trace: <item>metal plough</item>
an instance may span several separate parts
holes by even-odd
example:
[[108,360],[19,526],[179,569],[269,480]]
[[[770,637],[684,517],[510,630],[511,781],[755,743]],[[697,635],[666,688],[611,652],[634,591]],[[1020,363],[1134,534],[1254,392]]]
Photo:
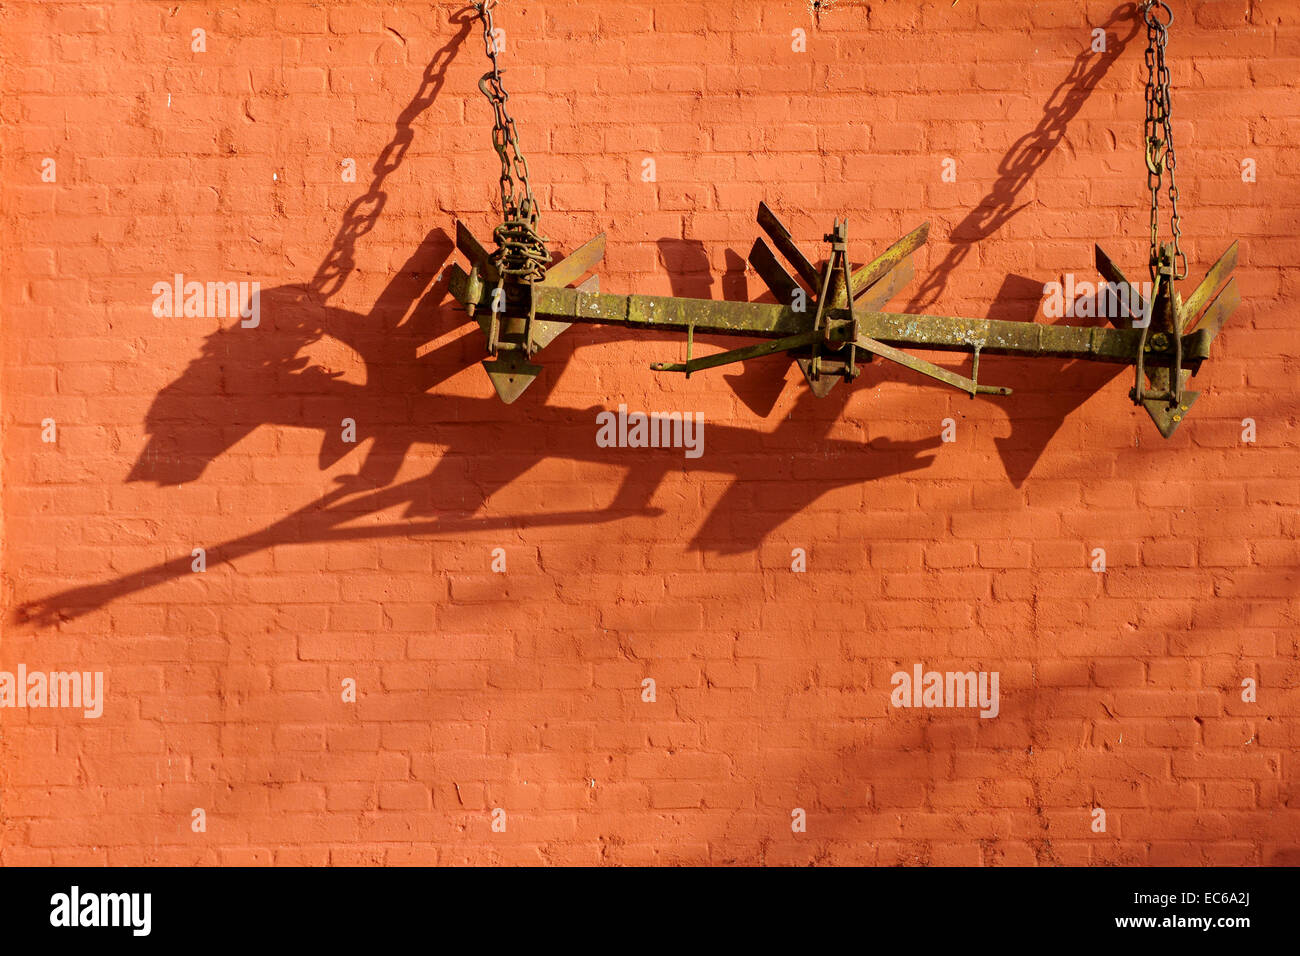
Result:
[[[1174,280],[1186,277],[1186,260],[1178,246],[1180,233],[1169,115],[1169,83],[1163,55],[1171,13],[1160,0],[1149,0],[1142,11],[1148,27],[1147,164],[1152,200],[1151,291],[1144,296],[1100,248],[1096,248],[1099,314],[1110,317],[1110,326],[1084,327],[882,311],[914,275],[912,256],[928,238],[929,223],[921,225],[862,266],[850,267],[847,222],[837,220],[825,237],[831,255],[818,266],[798,247],[790,231],[764,202],[756,219],[771,244],[759,237],[748,259],[775,299],[776,304],[601,293],[593,270],[604,256],[605,235],[593,238],[556,263],[537,232],[538,213],[497,65],[491,13],[495,0],[478,4],[492,69],[479,84],[495,108],[494,144],[501,158],[503,223],[495,232],[496,250],[491,252],[458,220],[455,243],[469,265],[451,267],[450,293],[484,329],[489,359],[483,363],[502,401],[513,402],[543,369],[531,359],[572,324],[588,323],[686,334],[686,361],[655,363],[653,370],[686,374],[783,352],[798,363],[814,394],[822,398],[839,380],[854,381],[865,362],[882,358],[971,395],[1010,395],[1011,389],[978,381],[981,355],[1067,358],[1134,366],[1136,381],[1130,397],[1147,411],[1164,437],[1172,435],[1200,394],[1185,387],[1210,354],[1210,346],[1241,299],[1231,274],[1238,260],[1234,242],[1185,301],[1174,289]],[[908,348],[971,353],[970,376],[956,373],[909,352]],[[719,353],[695,356],[696,334],[732,336],[760,341]],[[1169,173],[1173,242],[1157,243],[1159,191],[1164,171]]]

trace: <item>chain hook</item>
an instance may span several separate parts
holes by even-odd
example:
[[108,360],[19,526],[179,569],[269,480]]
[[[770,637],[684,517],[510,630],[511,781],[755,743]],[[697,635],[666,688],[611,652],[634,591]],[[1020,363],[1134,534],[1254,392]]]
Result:
[[[1148,26],[1166,30],[1173,22],[1173,11],[1164,0],[1146,0],[1143,11],[1144,20]],[[1159,17],[1154,15],[1156,11],[1162,9],[1167,19],[1161,21]]]
[[1146,164],[1150,175],[1160,176],[1164,169],[1166,151],[1162,139],[1157,138],[1148,138],[1146,152]]

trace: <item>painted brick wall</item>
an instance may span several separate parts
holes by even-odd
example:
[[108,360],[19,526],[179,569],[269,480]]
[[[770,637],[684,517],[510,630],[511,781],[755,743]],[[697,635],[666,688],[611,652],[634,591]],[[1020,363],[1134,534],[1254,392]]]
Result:
[[[0,669],[103,671],[103,716],[65,709],[0,709],[0,863],[597,863],[1272,864],[1300,862],[1300,709],[1296,291],[1300,291],[1300,5],[1288,0],[1175,1],[1170,53],[1189,287],[1239,237],[1241,303],[1193,386],[1205,392],[1186,425],[1167,442],[1129,401],[1127,369],[1047,359],[984,358],[981,378],[1016,388],[1011,398],[971,400],[880,364],[818,401],[781,359],[681,380],[647,370],[685,353],[680,339],[575,327],[539,356],[546,373],[514,406],[500,405],[479,365],[483,340],[446,293],[456,216],[486,239],[498,215],[482,35],[458,4],[7,2],[2,9],[3,628]],[[1145,263],[1148,205],[1141,151],[1145,38],[1131,8],[1100,1],[839,2],[815,29],[805,2],[507,0],[499,9],[507,87],[556,251],[608,230],[603,290],[756,299],[765,291],[744,263],[765,198],[814,254],[835,216],[849,216],[853,258],[863,260],[927,219],[934,231],[897,309],[1042,322],[1041,286],[1068,273],[1092,280],[1095,241],[1137,276]],[[999,672],[999,715],[891,707],[891,675],[915,667]],[[705,453],[596,447],[596,413],[625,404],[633,410],[703,413]],[[155,282],[260,282],[260,319],[153,315]]]

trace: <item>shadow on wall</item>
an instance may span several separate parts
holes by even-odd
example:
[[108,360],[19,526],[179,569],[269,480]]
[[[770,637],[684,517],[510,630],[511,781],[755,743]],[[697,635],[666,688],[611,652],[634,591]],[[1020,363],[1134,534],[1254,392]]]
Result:
[[943,260],[922,283],[908,306],[908,311],[923,312],[935,304],[946,287],[948,277],[971,253],[979,241],[987,239],[1030,204],[1015,204],[1021,192],[1064,138],[1067,128],[1099,83],[1137,34],[1142,21],[1134,4],[1126,3],[1115,9],[1099,29],[1105,30],[1125,22],[1130,29],[1122,36],[1107,34],[1106,51],[1098,54],[1086,49],[1077,55],[1070,71],[1049,97],[1037,126],[1018,139],[999,162],[997,179],[989,191],[968,215],[951,230],[953,246]]
[[[1139,32],[1142,22],[1136,5],[1127,2],[1114,9],[1100,28],[1107,31],[1106,52],[1094,53],[1089,47],[1078,54],[1069,72],[1046,101],[1038,125],[1015,142],[999,162],[997,179],[983,198],[951,231],[951,250],[921,284],[906,310],[923,313],[939,300],[953,271],[964,262],[979,242],[991,236],[1030,204],[1016,202],[1022,191],[1062,141],[1070,124],[1094,90]],[[1060,387],[1032,394],[1033,407],[1020,406],[1015,398],[1006,403],[1016,423],[1012,435],[995,441],[1009,478],[1019,488],[1067,416],[1122,371],[1123,367],[1067,360],[1036,359],[1034,369],[1041,381],[1052,381]],[[1027,295],[1017,277],[1008,277],[986,314],[990,319],[1033,320],[1041,294]],[[1110,29],[1122,25],[1128,30],[1122,35],[1108,33]]]
[[[722,373],[724,379],[743,404],[759,417],[766,418],[771,414],[787,383],[787,377],[792,361],[787,355],[777,354],[760,359],[748,361],[733,367],[735,371]],[[665,237],[657,241],[660,260],[669,276],[672,296],[712,299],[714,281],[707,253],[701,241]],[[749,301],[746,260],[732,248],[725,252],[726,269],[721,280],[722,298],[728,301]],[[700,336],[701,342],[724,341],[723,348],[734,348],[736,343],[716,337]],[[840,395],[843,389],[837,389],[832,395]],[[763,297],[772,301],[770,293]]]
[[[417,94],[398,117],[396,134],[376,161],[369,190],[349,207],[331,248],[310,283],[275,287],[262,293],[262,323],[255,335],[234,326],[209,335],[198,358],[157,396],[144,422],[150,439],[126,479],[168,486],[198,480],[209,464],[260,425],[322,428],[319,467],[326,470],[368,440],[372,443],[355,475],[340,477],[336,488],[258,532],[207,548],[210,565],[285,543],[295,544],[553,525],[587,525],[662,512],[650,503],[667,474],[687,468],[734,478],[691,541],[692,547],[726,554],[754,550],[766,536],[832,489],[919,470],[931,463],[939,438],[905,442],[879,439],[866,444],[827,438],[851,391],[843,386],[821,401],[805,392],[771,433],[710,422],[705,457],[684,460],[681,449],[623,451],[594,444],[596,407],[554,407],[546,402],[576,346],[575,336],[563,336],[546,350],[547,370],[506,413],[496,398],[442,396],[429,390],[482,358],[477,334],[461,338],[421,355],[428,342],[465,323],[464,315],[446,306],[446,283],[436,279],[454,247],[441,228],[429,233],[366,314],[327,305],[354,268],[355,242],[372,229],[387,202],[382,183],[402,162],[413,135],[413,121],[431,105],[445,82],[445,70],[474,23],[472,12],[453,17],[459,32],[432,58]],[[1036,130],[1017,142],[992,193],[956,234],[962,242],[926,282],[918,301],[932,301],[974,240],[989,234],[1017,211],[1012,203],[1094,85],[1122,50],[1127,37],[1096,59],[1082,53]],[[490,497],[539,462],[550,457],[622,467],[626,477],[604,509],[489,516],[479,514]],[[191,572],[189,555],[114,579],[68,590],[19,606],[17,619],[45,624],[79,616],[123,596]],[[1064,416],[1092,392],[1069,389],[999,445],[1014,481],[1023,480]],[[709,297],[715,284],[701,243],[664,239],[659,246],[676,295]],[[727,379],[750,409],[766,417],[784,385],[789,362],[778,358],[749,364]],[[300,353],[326,335],[351,347],[366,365],[363,385],[346,380]],[[446,449],[428,476],[392,484],[413,445],[437,444]],[[744,260],[730,249],[721,290],[727,298],[748,299]],[[355,519],[403,506],[401,522],[350,528]],[[482,449],[496,447],[499,421],[530,425],[511,429],[508,455],[484,455]],[[342,443],[338,425],[346,417],[356,421],[356,444]],[[222,397],[220,421],[200,417],[214,394]],[[906,371],[876,364],[873,375],[913,381]],[[779,483],[781,495],[758,494]]]

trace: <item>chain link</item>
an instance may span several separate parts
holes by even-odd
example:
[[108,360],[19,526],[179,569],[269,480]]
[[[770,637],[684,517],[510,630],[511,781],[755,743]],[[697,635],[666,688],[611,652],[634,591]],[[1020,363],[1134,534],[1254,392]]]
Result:
[[492,11],[498,0],[483,0],[474,4],[483,25],[485,48],[493,68],[480,79],[479,87],[491,104],[494,112],[493,145],[501,161],[500,187],[503,221],[493,232],[497,248],[492,258],[501,276],[532,282],[542,279],[551,257],[546,247],[547,240],[537,232],[540,214],[530,182],[528,164],[520,149],[515,121],[507,109],[508,94],[502,85]]
[[1177,159],[1173,141],[1171,114],[1171,79],[1165,55],[1169,27],[1173,20],[1173,12],[1164,0],[1146,0],[1143,10],[1148,42],[1145,55],[1148,77],[1145,89],[1146,111],[1144,127],[1148,184],[1151,196],[1150,229],[1150,269],[1153,282],[1157,280],[1160,263],[1160,247],[1158,236],[1160,194],[1164,171],[1168,172],[1167,196],[1171,207],[1170,225],[1172,234],[1174,279],[1183,279],[1187,273],[1187,259],[1180,247],[1181,227],[1178,205],[1179,194],[1175,177]]

